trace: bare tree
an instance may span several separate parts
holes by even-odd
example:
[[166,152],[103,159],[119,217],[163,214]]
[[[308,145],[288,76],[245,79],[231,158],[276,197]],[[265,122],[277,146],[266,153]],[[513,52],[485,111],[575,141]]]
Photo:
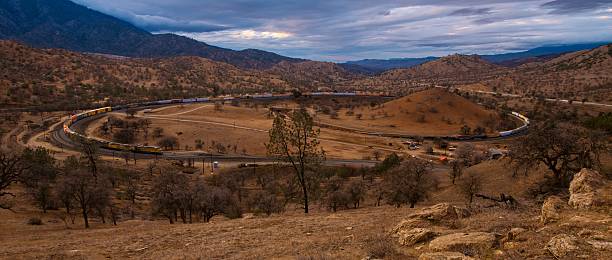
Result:
[[482,179],[481,177],[474,174],[469,174],[463,179],[459,185],[461,192],[464,196],[468,202],[468,205],[471,205],[473,201],[474,196],[479,193],[482,189]]
[[98,153],[99,147],[93,142],[85,139],[81,139],[80,144],[81,156],[86,160],[91,173],[95,179],[96,177],[97,179],[97,172],[98,170],[97,163],[99,155]]
[[455,159],[457,160],[452,160],[450,163],[451,169],[450,169],[448,174],[450,179],[451,179],[452,184],[454,185],[457,179],[461,178],[465,166],[463,162],[464,161],[459,160]]
[[302,189],[303,197],[304,212],[308,214],[309,206],[309,186],[316,184],[308,183],[309,180],[307,172],[309,168],[320,163],[324,159],[325,155],[324,151],[320,148],[318,138],[320,131],[313,129],[313,120],[306,110],[302,108],[294,111],[288,119],[281,115],[276,115],[272,128],[269,132],[269,142],[266,146],[269,155],[275,156],[280,160],[290,163]]
[[58,171],[55,164],[55,160],[48,149],[40,147],[41,148],[34,149],[26,148],[22,154],[24,162],[27,166],[20,179],[20,182],[26,186],[27,192],[41,210],[45,213],[51,205],[53,201],[51,188],[52,184],[55,180]]
[[92,209],[102,209],[101,204],[106,204],[109,200],[111,185],[105,178],[94,178],[87,171],[82,168],[76,168],[63,173],[58,180],[57,192],[63,196],[70,196],[71,201],[74,201],[81,210],[81,213],[85,224],[85,228],[89,228],[89,214]]
[[412,209],[416,204],[416,203],[425,199],[428,197],[429,192],[435,188],[437,184],[433,178],[430,175],[433,166],[430,162],[415,158],[410,158],[406,160],[399,166],[390,170],[384,176],[385,187],[388,191],[386,194],[388,203],[397,207],[399,207],[404,203],[408,204]]
[[583,168],[600,168],[600,153],[607,150],[606,139],[599,133],[588,130],[584,128],[573,125],[551,121],[547,121],[530,127],[528,134],[519,138],[511,145],[509,155],[515,170],[515,174],[522,171],[524,174],[541,164],[545,165],[552,173],[555,181],[561,187],[567,187],[575,174]]
[[[8,187],[12,184],[18,181],[21,175],[25,169],[22,156],[18,154],[10,153],[0,150],[0,199],[6,196],[10,196],[14,197],[15,195],[7,191]],[[0,203],[0,209],[10,209],[12,205],[6,204]]]
[[152,189],[153,190],[151,205],[152,203],[152,209],[154,213],[168,218],[169,221],[172,225],[177,218],[179,207],[179,194],[189,188],[189,179],[184,175],[171,170],[169,170],[161,173],[154,181]]

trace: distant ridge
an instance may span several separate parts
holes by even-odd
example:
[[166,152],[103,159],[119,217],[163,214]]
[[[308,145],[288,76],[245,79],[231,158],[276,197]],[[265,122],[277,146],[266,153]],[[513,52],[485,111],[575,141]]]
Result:
[[[534,48],[526,51],[491,55],[480,55],[483,59],[492,63],[509,67],[513,67],[530,62],[548,60],[559,56],[566,53],[596,48],[600,46],[608,44],[610,42],[596,42],[592,43],[571,44],[561,45],[551,45]],[[373,72],[380,72],[393,69],[408,68],[416,66],[440,58],[431,56],[422,58],[403,58],[381,59],[368,59],[353,61],[347,61],[342,65],[356,65]]]
[[197,56],[228,63],[241,68],[254,69],[267,69],[282,61],[293,62],[299,62],[305,60],[286,57],[273,53],[260,50],[250,49],[238,51],[217,47],[185,37],[173,34],[153,34],[124,21],[66,0],[2,0],[0,4],[0,39],[15,40],[39,48],[61,48],[75,51],[116,55],[120,56],[153,58],[179,56]]

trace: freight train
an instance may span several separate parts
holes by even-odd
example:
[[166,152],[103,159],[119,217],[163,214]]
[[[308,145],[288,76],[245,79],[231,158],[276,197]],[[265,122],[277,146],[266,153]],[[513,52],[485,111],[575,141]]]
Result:
[[[155,146],[151,146],[127,144],[123,144],[86,136],[71,129],[71,126],[76,122],[82,119],[113,111],[118,111],[128,109],[175,104],[206,103],[222,102],[236,100],[248,100],[252,99],[259,100],[284,99],[292,98],[294,94],[273,94],[266,93],[262,94],[252,94],[236,96],[222,96],[214,98],[205,97],[201,98],[172,99],[137,103],[124,105],[120,105],[89,110],[70,116],[63,126],[64,133],[71,139],[79,142],[83,141],[92,142],[103,148],[112,150],[133,152],[137,153],[162,154],[162,148]],[[511,136],[519,133],[523,131],[529,126],[530,122],[528,118],[516,112],[512,112],[511,115],[520,120],[524,125],[512,130],[499,132],[498,136],[476,135],[462,135],[446,137],[447,139],[462,140],[469,140]],[[360,92],[313,92],[309,93],[305,93],[304,96],[373,96],[373,94]],[[385,136],[390,135],[381,133],[380,136]],[[364,133],[373,135],[376,133]]]

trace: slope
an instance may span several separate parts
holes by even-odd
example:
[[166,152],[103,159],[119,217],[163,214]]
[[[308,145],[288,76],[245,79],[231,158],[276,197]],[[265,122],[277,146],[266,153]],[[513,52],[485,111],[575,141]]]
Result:
[[343,126],[375,132],[410,134],[415,135],[454,135],[459,134],[462,127],[466,124],[471,130],[481,126],[490,132],[497,130],[500,118],[494,111],[487,110],[483,107],[457,95],[441,89],[434,88],[419,92],[376,106],[363,106],[341,110],[337,112],[338,118],[320,116],[320,121],[329,124]]
[[141,59],[109,56],[105,55],[89,55],[57,49],[35,49],[10,41],[0,41],[0,103],[6,106],[45,105],[51,109],[63,109],[102,101],[121,102],[140,100],[231,93],[282,91],[289,89],[288,85],[277,76],[262,72],[241,70],[231,65],[202,58],[190,56],[162,59]]

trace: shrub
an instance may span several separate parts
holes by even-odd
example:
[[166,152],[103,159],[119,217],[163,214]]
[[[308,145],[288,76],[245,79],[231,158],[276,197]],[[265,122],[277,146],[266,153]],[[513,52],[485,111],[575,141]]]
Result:
[[36,217],[32,217],[34,218],[30,218],[27,223],[30,225],[41,225],[43,224],[41,219]]
[[250,206],[254,213],[259,214],[265,214],[269,216],[273,213],[281,213],[284,209],[283,203],[273,194],[265,191],[260,191],[252,194],[250,201]]
[[391,238],[383,232],[376,234],[371,236],[366,239],[364,247],[365,247],[368,257],[378,259],[382,259],[391,256],[399,254],[394,247]]

